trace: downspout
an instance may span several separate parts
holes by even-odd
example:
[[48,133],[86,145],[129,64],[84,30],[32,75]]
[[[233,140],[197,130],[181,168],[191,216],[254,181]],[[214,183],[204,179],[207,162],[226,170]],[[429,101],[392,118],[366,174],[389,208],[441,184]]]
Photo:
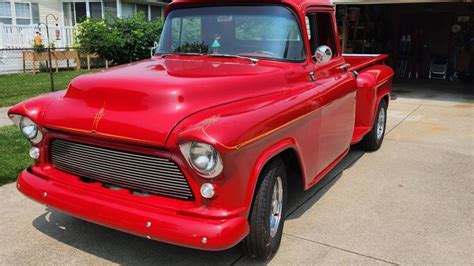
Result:
[[122,5],[121,0],[117,0],[117,17],[120,18],[122,17]]
[[86,7],[86,17],[89,18],[91,17],[90,12],[90,7],[89,0],[87,0],[85,1]]

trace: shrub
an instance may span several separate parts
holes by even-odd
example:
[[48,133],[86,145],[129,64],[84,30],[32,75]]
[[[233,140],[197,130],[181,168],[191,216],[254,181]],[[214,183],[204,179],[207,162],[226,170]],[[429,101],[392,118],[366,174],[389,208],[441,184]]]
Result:
[[159,40],[162,28],[162,21],[158,20],[148,21],[142,13],[135,16],[127,18],[110,18],[103,20],[95,20],[89,19],[79,24],[76,35],[80,48],[88,53],[96,53],[101,57],[118,64],[122,64],[144,59],[150,57],[150,48],[153,47],[154,42]]

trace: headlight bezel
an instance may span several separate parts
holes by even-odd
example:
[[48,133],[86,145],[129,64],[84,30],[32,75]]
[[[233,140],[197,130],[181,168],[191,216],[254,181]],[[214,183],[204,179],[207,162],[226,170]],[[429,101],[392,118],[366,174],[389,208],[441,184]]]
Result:
[[[222,173],[223,169],[223,163],[222,158],[220,154],[217,149],[216,149],[211,145],[207,143],[195,141],[182,141],[179,145],[182,154],[185,158],[188,163],[195,171],[198,175],[204,178],[210,179],[214,178],[218,176]],[[215,164],[211,167],[199,167],[198,163],[196,162],[196,158],[193,159],[193,154],[195,155],[198,153],[194,150],[198,148],[202,150],[202,149],[207,150],[209,154],[212,154],[213,158],[208,162],[212,162]],[[202,156],[207,156],[202,154],[201,159],[203,159]]]

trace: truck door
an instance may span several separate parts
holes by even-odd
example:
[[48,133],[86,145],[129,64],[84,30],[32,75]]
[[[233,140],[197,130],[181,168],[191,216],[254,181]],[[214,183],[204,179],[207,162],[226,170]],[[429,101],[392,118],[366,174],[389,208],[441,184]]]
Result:
[[322,111],[321,112],[321,131],[319,136],[318,163],[318,171],[319,173],[325,169],[348,149],[350,145],[354,128],[355,116],[356,90],[356,82],[353,74],[347,72],[346,68],[344,67],[345,61],[340,52],[340,48],[334,21],[333,9],[317,9],[311,10],[307,13],[306,22],[310,27],[307,27],[311,50],[313,55],[317,48],[323,45],[329,46],[332,51],[332,58],[325,62],[316,62],[313,57],[313,62],[315,69],[315,85],[320,86]]

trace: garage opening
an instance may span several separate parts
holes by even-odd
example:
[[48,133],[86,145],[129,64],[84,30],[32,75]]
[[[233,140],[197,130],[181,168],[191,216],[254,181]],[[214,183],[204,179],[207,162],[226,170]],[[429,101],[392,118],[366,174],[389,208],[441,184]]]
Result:
[[375,1],[354,0],[350,1],[336,1],[336,15],[343,53],[370,54],[386,53],[391,57],[385,62],[395,70],[395,94],[417,97],[427,97],[452,100],[473,101],[474,88],[473,84],[474,68],[474,4],[470,2],[440,3],[407,3],[399,4],[401,1],[382,1],[384,4],[369,4]]

